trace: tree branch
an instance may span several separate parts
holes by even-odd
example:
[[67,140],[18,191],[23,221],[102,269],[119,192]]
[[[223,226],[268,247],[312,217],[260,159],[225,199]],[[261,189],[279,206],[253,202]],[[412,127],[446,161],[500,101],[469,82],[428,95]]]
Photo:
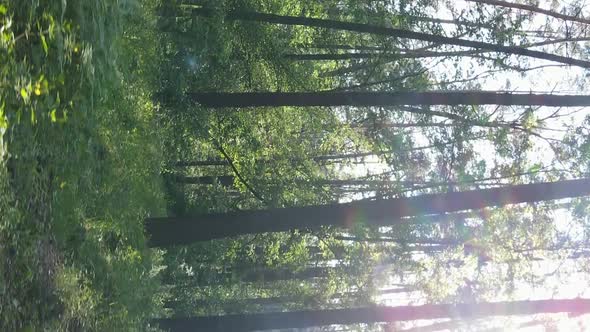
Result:
[[251,193],[259,200],[267,205],[267,201],[248,183],[242,176],[238,170],[235,166],[230,156],[228,155],[219,142],[216,142],[214,143],[216,147],[221,153],[227,161],[232,170],[236,176],[239,180],[248,190]]

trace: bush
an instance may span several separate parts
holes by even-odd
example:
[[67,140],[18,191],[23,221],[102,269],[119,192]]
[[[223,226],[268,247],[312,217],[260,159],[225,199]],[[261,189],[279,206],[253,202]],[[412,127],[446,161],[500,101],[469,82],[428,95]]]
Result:
[[157,307],[153,294],[155,286],[154,271],[159,259],[145,246],[142,222],[146,215],[164,213],[164,202],[160,177],[161,158],[160,135],[154,119],[155,107],[151,101],[156,38],[152,25],[155,1],[103,1],[40,1],[0,0],[0,204],[0,331],[46,328],[53,330],[145,330],[145,321]]

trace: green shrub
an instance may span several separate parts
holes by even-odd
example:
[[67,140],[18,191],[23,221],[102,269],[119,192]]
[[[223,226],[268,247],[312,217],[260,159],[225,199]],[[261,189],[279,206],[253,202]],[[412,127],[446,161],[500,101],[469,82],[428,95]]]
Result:
[[101,1],[70,0],[64,1],[36,1],[0,0],[0,253],[0,331],[44,328],[54,330],[145,330],[145,321],[157,308],[153,294],[155,287],[154,270],[159,261],[145,245],[142,222],[146,215],[164,213],[164,204],[160,178],[161,156],[160,137],[154,116],[155,108],[151,100],[154,77],[156,35],[153,30],[155,1]]

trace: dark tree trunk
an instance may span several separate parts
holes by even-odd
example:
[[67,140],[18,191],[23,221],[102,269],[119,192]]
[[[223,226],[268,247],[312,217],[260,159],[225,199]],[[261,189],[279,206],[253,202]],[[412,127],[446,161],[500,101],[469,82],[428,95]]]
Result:
[[313,49],[319,49],[342,50],[354,50],[375,51],[385,51],[386,48],[379,46],[354,45],[332,44],[315,44],[307,45],[303,44],[298,46],[302,48]]
[[[448,183],[428,182],[396,181],[380,180],[338,179],[332,180],[324,179],[313,180],[312,184],[338,187],[355,186],[369,186],[370,188],[397,185],[408,187],[416,187],[420,188],[422,185],[443,186],[452,185]],[[175,180],[179,183],[192,184],[214,184],[219,183],[224,186],[232,186],[234,182],[234,176],[201,176],[197,177],[181,176],[177,176]],[[310,183],[308,180],[293,180],[297,183]]]
[[303,328],[335,324],[345,325],[360,323],[370,323],[441,319],[439,318],[468,319],[482,317],[517,315],[528,315],[548,313],[586,313],[590,311],[590,300],[584,299],[575,299],[573,300],[539,300],[489,303],[449,304],[435,304],[415,306],[383,307],[370,307],[345,309],[266,313],[258,314],[243,314],[220,316],[161,319],[154,319],[152,323],[172,332],[197,331],[229,331],[238,332],[290,328]]
[[391,288],[378,290],[376,293],[381,295],[392,294],[408,293],[414,291],[415,289],[411,287],[398,287],[394,288]]
[[590,24],[590,20],[582,17],[574,16],[563,14],[540,8],[536,6],[516,3],[496,0],[465,0],[468,1],[484,4],[503,7],[523,10],[542,14],[556,18],[568,21],[574,21],[580,23],[586,24]]
[[233,185],[235,177],[233,176],[201,176],[197,177],[183,176],[176,176],[176,183],[193,184],[215,184],[219,183],[223,186],[228,187]]
[[[339,187],[362,187],[359,191],[365,191],[372,188],[379,188],[393,185],[417,190],[441,187],[456,187],[464,185],[502,185],[502,183],[486,182],[491,181],[512,179],[527,175],[532,175],[538,172],[524,172],[515,174],[509,177],[491,177],[466,181],[458,182],[451,181],[447,182],[425,181],[404,181],[386,180],[358,179],[320,179],[314,180],[312,184]],[[177,176],[175,180],[179,183],[192,184],[214,184],[218,183],[227,187],[232,186],[235,180],[235,176],[200,176],[196,177],[186,176]],[[299,180],[295,179],[294,182],[299,183],[309,184],[310,182],[306,180]],[[359,157],[367,155],[363,154],[352,154],[347,156]],[[331,156],[336,159],[339,156]]]
[[[396,149],[380,151],[359,152],[353,153],[321,156],[311,157],[311,159],[317,162],[337,162],[346,159],[353,159],[371,156],[376,156],[393,153],[408,153],[436,148],[442,146],[446,146],[456,144],[458,140],[448,140],[450,141],[442,142],[437,144],[415,147],[404,149]],[[182,167],[216,166],[229,166],[230,164],[227,160],[215,159],[206,159],[208,160],[180,161],[175,162],[175,166]],[[272,163],[273,159],[260,159],[255,162]],[[485,135],[480,135],[478,136],[471,137],[466,140],[472,139],[476,140],[485,138]],[[303,162],[303,160],[295,159],[291,159],[291,162],[295,163],[299,162]]]
[[[367,238],[351,236],[334,236],[334,239],[339,240],[345,241],[360,242],[384,242],[397,243],[401,245],[407,245],[409,249],[414,248],[439,248],[451,246],[458,246],[464,243],[462,240],[456,239],[404,239],[388,238],[384,237],[380,238]],[[422,245],[424,246],[416,246],[416,244]]]
[[376,122],[364,124],[353,124],[349,126],[352,128],[358,128],[364,131],[369,131],[374,130],[394,128],[409,128],[440,127],[453,127],[460,126],[461,124],[450,122],[449,123],[443,122],[406,123],[399,123],[382,121],[380,122]]
[[283,57],[290,60],[305,61],[316,60],[316,61],[339,60],[366,59],[384,59],[388,60],[407,59],[442,57],[468,56],[480,53],[479,51],[461,51],[439,52],[433,52],[425,51],[415,52],[407,51],[399,54],[377,53],[342,53],[332,54],[328,53],[324,54],[284,54]]
[[179,161],[174,164],[174,165],[179,167],[202,166],[228,166],[229,164],[230,163],[226,160],[216,159],[206,159],[206,160],[184,161]]
[[[428,70],[422,69],[416,72],[410,72],[410,73],[395,77],[389,77],[384,80],[373,81],[352,85],[338,87],[327,91],[335,92],[340,91],[348,91],[356,89],[362,90],[368,88],[373,87],[377,85],[388,83],[398,82],[402,82],[407,79],[414,77],[418,77],[423,74]],[[349,69],[354,71],[354,67],[358,68],[362,67],[360,65],[356,66],[354,65],[347,68],[342,68],[342,72],[350,70]]]
[[459,321],[455,320],[451,320],[449,321],[434,323],[424,326],[410,328],[398,331],[401,332],[432,332],[448,330],[453,331],[459,330],[460,327],[464,326],[465,322],[463,320]]
[[332,226],[349,228],[357,224],[378,225],[391,225],[404,221],[400,218],[430,214],[441,214],[451,212],[520,203],[526,203],[590,195],[590,178],[564,181],[510,186],[505,187],[439,194],[432,194],[403,198],[372,201],[363,201],[341,204],[247,211],[227,213],[207,214],[189,217],[174,217],[146,218],[145,226],[150,246],[159,247],[185,244],[237,235],[287,231],[317,229],[323,226]]
[[[357,153],[342,154],[334,155],[330,155],[311,157],[312,160],[316,162],[330,161],[334,161],[347,159],[351,159],[369,156],[378,154],[374,152],[359,152]],[[188,167],[195,166],[193,167],[206,166],[228,166],[229,162],[226,160],[208,159],[206,160],[184,161],[179,161],[175,163],[175,166],[182,167]],[[258,162],[269,163],[273,161],[272,159],[261,159],[256,161]],[[292,159],[290,161],[296,163],[304,160]],[[394,152],[394,150],[381,152],[384,153],[390,153]]]
[[578,106],[590,106],[590,96],[584,95],[519,94],[504,92],[482,91],[467,91],[465,92],[301,92],[283,93],[279,92],[237,93],[189,93],[190,97],[196,102],[206,107],[216,108],[231,107],[293,106],[383,106],[406,105],[508,105],[567,107]]
[[[241,11],[233,11],[226,14],[225,18],[231,20],[240,20],[292,25],[327,28],[395,37],[419,40],[439,44],[445,44],[479,49],[502,53],[526,56],[551,61],[588,68],[590,68],[590,62],[542,52],[527,49],[522,47],[498,45],[482,42],[434,35],[430,34],[399,29],[382,27],[373,25],[303,17],[285,16],[255,12]],[[214,14],[213,10],[205,8],[193,9],[193,14],[203,16],[210,17]]]
[[278,297],[258,298],[252,298],[232,300],[217,301],[214,299],[201,299],[185,301],[173,299],[164,300],[164,307],[175,310],[184,305],[192,307],[203,307],[210,306],[215,303],[220,303],[223,308],[250,308],[253,306],[279,306],[287,304],[302,303],[311,303],[317,299],[312,296],[276,296]]
[[481,29],[495,29],[494,25],[488,24],[482,24],[468,21],[451,19],[443,19],[427,17],[420,16],[404,15],[399,15],[397,19],[402,19],[406,18],[417,21],[433,23],[438,24],[450,24],[458,26],[463,26]]
[[240,282],[250,283],[257,282],[273,282],[285,280],[305,280],[323,278],[329,277],[330,271],[338,272],[338,270],[332,267],[310,267],[297,271],[287,268],[273,269],[262,267],[255,267],[244,266],[234,268],[232,273],[229,271],[221,273],[212,270],[196,271],[194,276],[183,276],[179,279],[175,279],[171,276],[162,279],[162,284],[173,285],[184,287],[192,287],[230,284]]
[[311,267],[298,271],[294,271],[290,269],[280,269],[276,270],[270,269],[253,269],[248,271],[238,272],[241,281],[246,282],[271,282],[283,280],[303,280],[319,278],[324,278],[328,276],[330,271],[335,269],[334,268],[324,267]]

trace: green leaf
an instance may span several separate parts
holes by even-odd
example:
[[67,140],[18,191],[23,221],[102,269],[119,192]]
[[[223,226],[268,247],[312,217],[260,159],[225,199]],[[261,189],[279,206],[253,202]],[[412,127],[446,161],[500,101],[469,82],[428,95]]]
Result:
[[48,55],[48,46],[45,38],[43,34],[40,35],[40,36],[43,48],[44,51],[46,56]]
[[[7,129],[8,127],[8,121],[6,116],[5,115],[5,103],[4,100],[0,106],[0,129]],[[0,130],[0,138],[2,134],[2,133]]]
[[0,4],[0,15],[5,15],[7,12],[7,7],[4,5]]
[[533,173],[535,173],[539,172],[542,168],[542,164],[538,163],[536,164],[535,164],[529,168],[528,172]]

